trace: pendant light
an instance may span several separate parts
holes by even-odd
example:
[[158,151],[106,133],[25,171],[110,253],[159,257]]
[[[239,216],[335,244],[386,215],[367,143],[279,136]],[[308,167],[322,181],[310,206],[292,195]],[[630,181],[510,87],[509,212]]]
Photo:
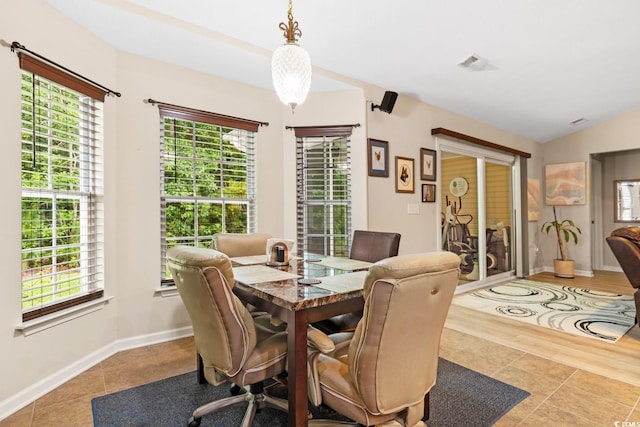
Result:
[[297,105],[303,103],[306,98],[310,88],[311,78],[311,64],[310,57],[306,50],[298,45],[297,40],[302,34],[298,26],[298,22],[293,20],[292,9],[292,0],[289,0],[288,11],[288,24],[281,22],[278,27],[284,31],[284,36],[287,42],[276,49],[272,56],[272,77],[274,86],[279,99],[285,104],[290,106],[293,111]]

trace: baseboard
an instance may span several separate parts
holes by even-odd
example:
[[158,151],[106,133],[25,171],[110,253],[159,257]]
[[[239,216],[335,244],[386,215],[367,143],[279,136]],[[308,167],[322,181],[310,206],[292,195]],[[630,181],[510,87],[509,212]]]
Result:
[[529,274],[530,275],[541,273],[545,271],[544,267],[536,267],[538,268],[530,269]]
[[602,266],[601,269],[605,271],[608,271],[624,273],[621,267],[619,266]]
[[[589,277],[593,277],[594,275],[592,270],[574,270],[574,274],[577,276]],[[542,268],[542,272],[548,272],[552,273],[554,272],[554,268],[549,266],[546,266]]]
[[91,353],[17,393],[0,403],[0,420],[2,420],[83,372],[118,352],[135,348],[169,341],[193,335],[192,326],[128,338],[115,341]]

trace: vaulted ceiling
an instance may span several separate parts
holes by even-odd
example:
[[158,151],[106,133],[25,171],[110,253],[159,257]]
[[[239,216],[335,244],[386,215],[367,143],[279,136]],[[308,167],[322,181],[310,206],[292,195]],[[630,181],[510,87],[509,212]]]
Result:
[[[394,2],[375,0],[293,0],[293,15],[302,30],[300,44],[309,52],[314,68],[312,91],[344,89],[365,82],[483,122],[539,142],[544,142],[640,107],[640,0],[399,0]],[[118,49],[271,89],[270,59],[272,51],[285,41],[277,24],[286,20],[287,0],[44,0]],[[472,56],[478,59],[465,69],[459,65]]]

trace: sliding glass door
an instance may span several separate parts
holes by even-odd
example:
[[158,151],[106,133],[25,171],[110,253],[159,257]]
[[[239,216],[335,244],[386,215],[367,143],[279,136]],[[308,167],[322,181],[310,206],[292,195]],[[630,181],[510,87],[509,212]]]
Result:
[[442,248],[456,253],[460,256],[462,271],[459,284],[471,289],[489,282],[498,281],[515,274],[514,253],[514,202],[516,195],[514,188],[516,165],[514,157],[466,146],[462,144],[447,141],[440,144],[441,214],[441,238]]

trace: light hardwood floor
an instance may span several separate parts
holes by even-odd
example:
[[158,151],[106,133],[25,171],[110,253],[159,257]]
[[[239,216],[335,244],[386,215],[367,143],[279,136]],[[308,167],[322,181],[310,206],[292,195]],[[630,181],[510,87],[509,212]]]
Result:
[[[640,328],[636,325],[616,343],[606,343],[594,339],[579,337],[468,309],[454,304],[450,310],[445,326],[441,348],[442,357],[531,392],[530,396],[514,408],[495,425],[502,426],[545,426],[549,425],[614,426],[616,421],[640,422]],[[629,295],[634,291],[623,273],[597,271],[592,278],[559,279],[549,272],[528,276],[531,280]]]
[[[637,362],[640,357],[640,328],[634,327],[614,344],[575,336],[558,331],[543,329],[514,320],[498,318],[493,315],[486,314],[452,304],[446,323],[446,327],[538,356],[583,370],[615,379],[640,387],[640,366]],[[633,295],[633,289],[624,275],[616,272],[598,271],[593,278],[579,277],[572,279],[557,278],[550,273],[544,273],[527,277],[531,280],[603,291],[625,295]]]
[[[611,344],[574,336],[474,311],[453,305],[448,316],[441,343],[441,356],[447,359],[530,392],[530,396],[516,406],[495,424],[499,427],[510,426],[528,427],[549,426],[614,426],[614,421],[640,422],[640,368],[637,360],[640,356],[640,329],[636,326],[616,343]],[[190,371],[195,369],[195,348],[191,337],[166,343],[121,352],[102,362],[0,422],[0,427],[15,426],[27,427],[54,426],[92,426],[91,398]],[[633,290],[622,273],[597,272],[594,278],[559,279],[545,273],[529,277],[528,279],[631,295]]]

